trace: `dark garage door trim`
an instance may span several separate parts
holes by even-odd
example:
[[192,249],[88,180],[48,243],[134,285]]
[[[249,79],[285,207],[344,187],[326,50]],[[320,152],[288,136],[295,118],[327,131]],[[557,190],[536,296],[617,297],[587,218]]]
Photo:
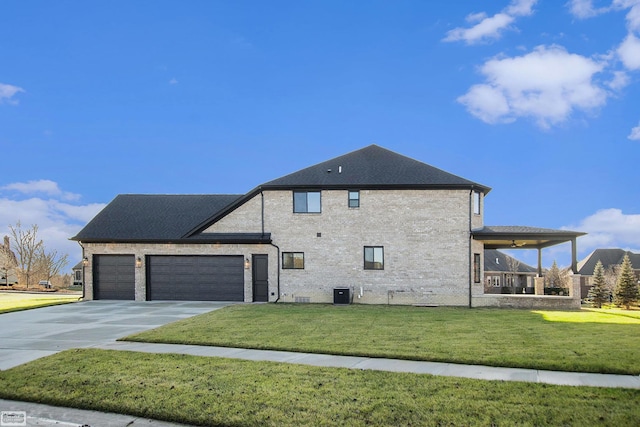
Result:
[[147,288],[147,300],[177,300],[200,301],[244,301],[244,256],[212,255],[149,255],[146,260]]
[[135,259],[134,255],[94,255],[93,260],[93,283],[94,299],[115,300],[135,300]]

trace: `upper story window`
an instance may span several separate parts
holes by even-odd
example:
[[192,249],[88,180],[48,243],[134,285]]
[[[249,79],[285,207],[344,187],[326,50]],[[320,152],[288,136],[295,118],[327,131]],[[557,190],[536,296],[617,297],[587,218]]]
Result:
[[384,248],[381,246],[364,246],[364,270],[384,270]]
[[321,191],[294,191],[293,196],[294,209],[294,213],[321,213]]
[[477,215],[480,215],[481,211],[480,202],[481,204],[481,197],[480,192],[474,191],[473,194],[473,213]]
[[358,191],[349,191],[348,194],[348,207],[351,208],[359,208],[360,206],[360,192]]

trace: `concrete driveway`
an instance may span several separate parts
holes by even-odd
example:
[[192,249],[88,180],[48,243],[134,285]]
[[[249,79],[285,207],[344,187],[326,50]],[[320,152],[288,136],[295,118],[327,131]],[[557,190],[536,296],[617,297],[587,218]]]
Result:
[[87,301],[9,313],[0,314],[0,370],[5,370],[30,361],[72,348],[84,348],[105,345],[130,334],[158,327],[168,323],[221,308],[234,303],[214,302],[149,301],[145,302],[121,301]]

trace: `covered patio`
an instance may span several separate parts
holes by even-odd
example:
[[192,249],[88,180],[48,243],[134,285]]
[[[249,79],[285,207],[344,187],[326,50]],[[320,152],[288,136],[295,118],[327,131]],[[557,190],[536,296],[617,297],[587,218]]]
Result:
[[574,274],[577,274],[577,250],[576,243],[577,237],[587,234],[583,232],[580,232],[521,226],[486,226],[481,229],[471,231],[472,235],[475,240],[483,242],[485,249],[538,249],[538,275],[542,277],[542,249],[563,243],[571,242],[571,267]]
[[484,249],[536,249],[538,254],[537,261],[536,295],[483,295],[482,302],[476,299],[476,306],[484,305],[491,306],[506,306],[534,308],[579,308],[580,302],[580,293],[571,288],[569,297],[544,297],[542,280],[543,275],[542,258],[542,249],[564,243],[571,242],[571,270],[577,275],[577,238],[587,233],[581,232],[521,226],[486,226],[480,229],[473,230],[471,234],[473,239],[484,244]]

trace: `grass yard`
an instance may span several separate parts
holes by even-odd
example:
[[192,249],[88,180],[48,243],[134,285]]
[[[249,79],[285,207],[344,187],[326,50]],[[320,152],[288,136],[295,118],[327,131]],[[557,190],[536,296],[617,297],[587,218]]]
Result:
[[267,362],[259,362],[169,354],[152,354],[91,349],[80,349],[62,352],[0,373],[0,397],[127,414],[194,425],[261,426],[341,425],[358,426],[372,425],[385,426],[413,425],[428,426],[457,425],[525,426],[590,425],[615,426],[636,425],[640,416],[640,390],[553,386],[541,384],[472,380],[425,375],[315,367]]
[[76,294],[34,294],[24,293],[0,292],[0,314],[3,313],[24,310],[28,309],[74,302],[78,301],[80,295]]
[[393,358],[566,371],[626,374],[640,375],[640,311],[608,310],[582,310],[573,312],[496,309],[434,308],[353,305],[344,307],[310,304],[266,304],[262,305],[236,305],[125,338],[132,341],[193,344]]

